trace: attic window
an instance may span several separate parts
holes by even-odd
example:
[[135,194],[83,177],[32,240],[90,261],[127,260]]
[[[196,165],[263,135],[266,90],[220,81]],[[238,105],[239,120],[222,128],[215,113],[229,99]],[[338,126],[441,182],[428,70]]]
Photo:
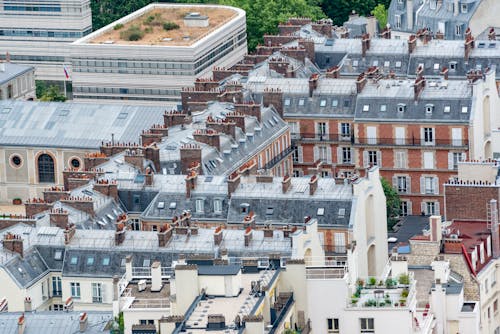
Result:
[[120,266],[123,267],[125,266],[126,262],[126,258],[122,258]]
[[390,61],[385,61],[384,63],[384,67],[387,67],[385,68],[390,67]]
[[54,254],[54,259],[57,260],[61,260],[62,258],[62,251],[60,250],[56,250]]
[[76,256],[72,256],[70,260],[70,264],[75,265],[78,263],[78,257]]
[[13,109],[9,108],[5,107],[6,108],[3,108],[1,112],[2,114],[6,114],[11,113],[9,112]]
[[332,107],[337,107],[338,105],[338,100],[334,99],[336,100],[332,100]]
[[397,112],[405,112],[406,108],[406,105],[404,104],[398,104],[397,110],[399,111]]
[[378,66],[379,65],[379,61],[378,60],[374,60],[373,62],[373,66]]
[[358,65],[358,60],[353,60],[352,65],[353,67],[357,67]]
[[163,201],[159,201],[161,202],[158,202],[157,208],[160,209],[164,209],[165,207],[165,202]]
[[120,112],[117,117],[117,119],[126,119],[128,116],[128,112]]
[[240,213],[244,213],[245,214],[249,212],[249,206],[251,206],[247,203],[242,203],[240,206]]
[[369,105],[364,105],[363,108],[363,112],[368,112],[369,110]]
[[176,202],[171,202],[169,206],[169,209],[174,210],[176,209]]
[[397,68],[401,68],[402,66],[402,62],[400,61],[396,61],[395,66]]
[[62,109],[64,110],[59,110],[58,115],[59,116],[66,116],[68,115],[70,111],[67,109]]
[[275,210],[271,207],[268,207],[266,210],[266,215],[272,215],[274,211]]
[[338,218],[344,218],[345,216],[345,208],[340,208],[338,212]]
[[110,258],[108,257],[106,257],[102,259],[102,265],[104,266],[108,266],[110,263]]
[[456,70],[457,64],[457,62],[450,62],[449,65],[450,70]]
[[302,97],[300,100],[299,98],[298,105],[300,106],[304,106],[305,102],[305,101]]
[[91,266],[92,265],[94,264],[94,257],[90,256],[92,257],[88,257],[87,260],[87,265]]
[[385,112],[387,109],[387,105],[384,104],[380,106],[380,112]]
[[318,208],[317,211],[317,216],[324,216],[324,213],[325,209],[323,208]]
[[434,107],[435,106],[431,104],[427,104],[429,105],[426,105],[425,110],[426,110],[426,114],[432,114]]
[[290,98],[286,98],[284,102],[285,107],[286,106],[289,106],[291,102]]
[[462,113],[467,113],[468,111],[468,107],[467,106],[463,106],[461,110],[462,110]]
[[451,108],[450,106],[445,106],[444,109],[444,113],[449,113]]
[[420,63],[420,65],[419,63],[417,69],[422,68],[420,69],[425,69],[424,63]]
[[440,64],[439,63],[435,63],[434,66],[434,70],[436,71],[440,69]]
[[320,102],[320,107],[325,107],[327,103],[326,99],[322,99]]
[[149,267],[150,265],[150,259],[144,259],[143,263],[143,267]]

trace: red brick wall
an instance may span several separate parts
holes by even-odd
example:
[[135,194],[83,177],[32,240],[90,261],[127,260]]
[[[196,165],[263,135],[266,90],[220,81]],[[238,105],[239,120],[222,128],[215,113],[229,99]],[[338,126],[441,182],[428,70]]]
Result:
[[445,187],[446,209],[446,216],[447,220],[458,219],[474,219],[487,220],[487,205],[491,199],[500,200],[500,188],[495,186],[484,186],[462,185],[448,185]]

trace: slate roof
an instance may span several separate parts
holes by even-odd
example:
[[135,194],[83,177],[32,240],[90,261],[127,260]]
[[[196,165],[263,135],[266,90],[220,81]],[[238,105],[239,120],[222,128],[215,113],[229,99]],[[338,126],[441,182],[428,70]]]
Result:
[[[5,100],[0,102],[0,145],[9,146],[56,147],[88,149],[98,149],[102,141],[109,141],[114,133],[114,140],[120,142],[137,142],[140,134],[143,130],[149,128],[154,124],[162,123],[164,108],[151,106],[140,106],[114,105],[61,102],[37,102]],[[97,121],[100,126],[95,126]]]
[[[72,334],[80,332],[79,321],[80,312],[57,312],[44,311],[40,312],[28,312],[24,313],[12,312],[0,313],[0,332],[3,334],[18,334],[18,319],[23,313],[25,317],[25,327],[24,334],[38,334],[42,333],[59,334]],[[87,334],[96,334],[109,333],[108,323],[113,319],[112,312],[103,312],[91,311],[87,313],[88,319],[88,326],[85,332]]]
[[42,276],[49,271],[49,269],[40,254],[36,249],[32,249],[32,250],[26,253],[23,258],[17,255],[17,254],[13,256],[11,260],[4,264],[4,268],[18,285],[23,288],[28,287],[35,283]]
[[208,276],[231,275],[237,275],[241,270],[241,266],[236,264],[232,264],[234,265],[198,265],[198,273],[200,276],[204,276],[204,275]]
[[4,71],[0,71],[0,85],[1,85],[10,81],[30,71],[34,70],[33,66],[29,66],[12,63],[8,62],[3,63],[5,69]]

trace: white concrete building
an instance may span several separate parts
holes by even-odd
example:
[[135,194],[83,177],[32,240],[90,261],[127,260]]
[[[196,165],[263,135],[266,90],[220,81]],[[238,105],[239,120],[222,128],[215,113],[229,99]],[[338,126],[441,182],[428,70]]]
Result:
[[[88,100],[123,100],[155,103],[180,100],[180,91],[182,87],[191,85],[195,78],[209,75],[214,66],[231,66],[243,58],[247,51],[245,12],[241,9],[225,6],[205,5],[157,4],[151,4],[101,29],[72,43],[71,48],[73,90],[75,99]],[[137,41],[130,41],[123,35],[132,27],[141,30],[142,37]],[[160,26],[166,23],[175,23],[177,28],[166,30]],[[206,22],[200,26],[192,26],[193,17]],[[192,14],[186,19],[182,19],[183,15]],[[153,23],[148,25],[147,20]]]
[[8,62],[0,62],[0,100],[11,99],[27,100],[35,98],[35,81],[34,68],[30,66],[19,65]]
[[48,0],[42,2],[2,0],[0,4],[0,49],[2,53],[0,57],[5,57],[5,53],[9,52],[12,62],[34,66],[37,80],[58,81],[65,81],[64,65],[69,66],[69,43],[90,33],[92,29],[90,0]]

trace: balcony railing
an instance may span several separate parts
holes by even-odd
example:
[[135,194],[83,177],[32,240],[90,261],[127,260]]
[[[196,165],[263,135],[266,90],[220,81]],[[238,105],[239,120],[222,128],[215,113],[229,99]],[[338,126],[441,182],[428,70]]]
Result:
[[291,293],[283,307],[280,311],[274,322],[272,323],[273,327],[272,328],[269,332],[269,334],[274,334],[278,332],[278,330],[279,326],[284,319],[288,312],[294,301],[293,297],[293,293]]
[[292,139],[304,142],[346,143],[350,143],[356,145],[363,145],[394,146],[406,146],[441,147],[455,147],[460,148],[468,146],[468,140],[462,139],[435,139],[431,141],[425,141],[420,138],[415,137],[401,138],[396,138],[392,137],[388,138],[373,138],[355,137],[350,133],[343,134],[331,133],[322,135],[317,133],[292,133]]
[[291,146],[287,148],[264,165],[264,169],[269,169],[275,166],[276,164],[284,159],[289,156],[293,152],[293,148]]

